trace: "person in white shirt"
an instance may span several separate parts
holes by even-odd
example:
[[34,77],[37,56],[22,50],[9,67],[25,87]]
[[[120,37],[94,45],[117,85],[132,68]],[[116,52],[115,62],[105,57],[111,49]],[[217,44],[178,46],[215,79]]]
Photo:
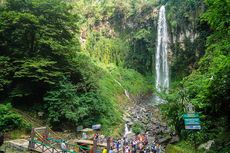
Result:
[[61,145],[61,149],[63,153],[67,153],[67,147],[64,140],[63,142],[62,140]]

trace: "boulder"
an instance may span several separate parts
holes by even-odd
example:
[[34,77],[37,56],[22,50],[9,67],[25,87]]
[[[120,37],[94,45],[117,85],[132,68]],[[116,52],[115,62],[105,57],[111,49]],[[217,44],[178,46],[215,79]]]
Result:
[[131,132],[127,134],[126,137],[128,140],[134,139],[135,138],[135,134],[132,132]]
[[180,136],[176,135],[174,136],[173,136],[169,143],[172,144],[179,142],[179,137]]
[[158,143],[160,143],[160,144],[169,142],[171,140],[171,136],[167,135],[169,136],[166,136],[162,138],[158,139]]
[[149,131],[153,130],[153,125],[149,123],[149,124],[146,125],[146,130]]
[[198,148],[199,149],[203,149],[203,148],[208,151],[211,147],[213,143],[214,144],[215,143],[214,140],[209,140],[209,141],[205,143],[200,145]]
[[143,118],[141,122],[145,124],[145,125],[148,124],[148,120],[145,118]]
[[148,142],[150,143],[155,142],[156,138],[151,136],[148,137]]
[[129,126],[131,126],[135,123],[131,122],[128,122],[127,125]]
[[161,122],[161,126],[166,127],[167,127],[167,124],[163,122],[162,124]]
[[123,118],[123,119],[126,123],[131,122],[132,122],[131,119],[132,118],[124,117]]

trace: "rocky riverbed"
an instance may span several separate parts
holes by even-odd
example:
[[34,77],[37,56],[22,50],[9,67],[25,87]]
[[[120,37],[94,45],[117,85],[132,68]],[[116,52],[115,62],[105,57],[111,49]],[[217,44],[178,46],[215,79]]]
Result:
[[[175,132],[171,130],[168,126],[164,120],[163,122],[158,106],[154,105],[147,100],[147,101],[136,102],[133,106],[128,106],[127,111],[123,114],[123,118],[128,127],[128,129],[131,129],[133,124],[137,123],[141,123],[142,124],[144,128],[143,129],[142,134],[146,134],[148,138],[148,142],[151,143],[154,141],[162,145],[162,152],[164,152],[164,150],[167,144],[172,143],[179,141],[179,137],[173,133],[175,133]],[[130,131],[129,131],[126,136],[129,139],[133,139],[135,135],[135,134]]]

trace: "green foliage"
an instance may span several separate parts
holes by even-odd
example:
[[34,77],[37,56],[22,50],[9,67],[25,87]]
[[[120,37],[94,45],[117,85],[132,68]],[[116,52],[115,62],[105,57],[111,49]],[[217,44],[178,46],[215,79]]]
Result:
[[55,66],[56,62],[47,59],[41,58],[42,59],[35,58],[37,59],[30,59],[22,61],[18,61],[16,62],[19,66],[22,62],[21,68],[19,71],[15,72],[14,78],[28,78],[38,82],[40,81],[46,83],[51,84],[55,84],[55,82],[54,81],[61,77],[63,74],[62,72],[58,71],[58,70]]
[[230,135],[229,131],[223,131],[222,133],[218,135],[216,140],[214,144],[213,146],[212,144],[210,151],[211,149],[210,153],[223,152],[229,152],[230,150],[229,144],[228,143],[230,140],[229,133]]
[[[44,98],[45,102],[46,102],[46,106],[48,113],[48,118],[50,122],[55,128],[59,127],[63,127],[63,125],[68,125],[73,128],[77,125],[80,125],[89,126],[96,123],[100,122],[100,118],[101,119],[105,118],[106,115],[111,115],[113,109],[114,109],[109,102],[105,102],[103,98],[99,96],[99,94],[92,92],[88,92],[80,94],[77,94],[77,87],[72,84],[66,79],[63,80],[58,83],[55,88],[48,92]],[[107,116],[107,120],[112,121],[109,116]],[[110,108],[110,112],[105,111]],[[112,124],[111,121],[110,124]]]
[[12,65],[10,62],[10,58],[4,56],[0,56],[0,68],[1,66],[0,73],[0,92],[5,89],[3,88],[11,83],[10,74],[11,74],[13,70]]
[[131,69],[129,69],[119,68],[113,65],[108,65],[105,70],[106,70],[104,74],[98,83],[98,89],[99,93],[105,100],[107,105],[108,115],[102,119],[102,122],[106,125],[105,129],[109,130],[108,131],[107,133],[111,133],[111,129],[112,131],[114,130],[112,125],[116,125],[121,122],[121,112],[123,111],[123,107],[128,101],[129,100],[126,94],[129,94],[129,98],[133,98],[131,97],[146,93],[150,90],[151,90],[151,85],[149,85],[143,76],[137,72]]
[[154,24],[156,17],[153,10],[157,1],[144,1],[140,0],[124,1],[118,0],[120,1],[100,1],[96,2],[78,1],[75,6],[78,13],[83,14],[81,18],[83,25],[81,36],[82,36],[84,50],[92,57],[97,60],[106,64],[113,63],[118,66],[120,66],[134,69],[143,74],[152,73],[152,55],[154,51],[155,42],[151,40],[155,40],[155,34],[156,28]]
[[129,68],[135,69],[137,71],[143,74],[151,73],[153,69],[152,67],[153,65],[153,55],[155,47],[154,41],[152,41],[156,39],[155,36],[154,32],[156,32],[154,28],[144,27],[146,28],[139,29],[132,35],[134,35],[132,39],[131,40],[131,44],[130,49],[126,58],[126,66]]
[[165,152],[168,153],[201,153],[205,152],[203,150],[199,150],[195,149],[192,145],[184,141],[179,142],[178,144],[174,145],[171,144],[167,145],[166,150]]
[[197,64],[200,58],[204,55],[206,39],[210,32],[209,28],[206,23],[200,21],[200,17],[205,9],[204,2],[201,0],[175,0],[173,1],[168,1],[166,6],[167,20],[169,23],[169,30],[171,34],[171,38],[172,43],[171,47],[173,55],[171,60],[172,60],[171,68],[172,72],[172,80],[180,80],[184,77],[191,73],[193,69],[197,67]]
[[[230,39],[229,32],[229,16],[228,12],[229,4],[227,1],[222,1],[206,0],[207,7],[207,11],[202,15],[201,19],[209,24],[212,30],[211,34],[208,38],[206,44],[207,47],[205,55],[199,60],[198,68],[192,72],[189,76],[183,78],[183,80],[179,83],[177,88],[168,96],[169,104],[170,105],[164,106],[166,115],[170,121],[174,120],[175,122],[171,122],[174,127],[175,125],[177,130],[183,138],[187,140],[197,148],[197,145],[213,139],[218,141],[219,145],[224,147],[223,149],[215,147],[209,152],[225,152],[226,148],[224,146],[228,144],[229,140],[229,136],[221,138],[229,129],[229,124],[230,120],[229,115],[229,108],[230,78],[230,57],[229,50],[230,48],[229,43]],[[195,107],[197,112],[201,113],[201,124],[202,128],[199,132],[194,132],[183,130],[183,124],[182,119],[178,120],[183,112],[183,108],[186,103],[181,103],[178,99],[184,96],[180,95],[181,91],[184,91],[188,102],[192,103]]]
[[[1,99],[10,99],[15,106],[26,107],[39,105],[46,112],[48,121],[53,127],[60,128],[66,127],[74,129],[76,125],[80,124],[85,126],[89,126],[97,123],[101,123],[104,131],[108,133],[112,132],[114,127],[119,127],[121,123],[122,105],[129,100],[125,96],[128,92],[130,97],[135,96],[147,91],[152,88],[147,85],[145,78],[134,70],[137,65],[141,65],[137,70],[143,73],[148,73],[152,71],[151,65],[154,42],[150,41],[154,35],[154,28],[148,28],[147,23],[151,24],[154,19],[152,15],[153,1],[146,1],[138,0],[127,2],[119,0],[119,2],[107,1],[89,1],[39,0],[24,1],[18,0],[6,0],[0,9],[0,85]],[[78,40],[79,36],[79,30],[81,33],[80,37],[82,41],[81,47]],[[130,58],[133,53],[135,53],[135,58]],[[132,69],[126,69],[125,67],[134,68]],[[132,64],[132,59],[136,60]],[[131,66],[126,64],[130,62]],[[82,52],[80,52],[82,46]]]
[[[71,9],[64,3],[60,0],[54,0],[49,4],[46,0],[40,1],[35,1],[20,2],[13,0],[7,1],[5,10],[2,11],[1,16],[1,45],[9,50],[15,51],[13,53],[19,55],[23,54],[25,56],[32,55],[36,55],[39,51],[42,56],[46,51],[46,55],[66,55],[66,47],[72,43],[71,40],[73,38],[75,29],[74,25],[76,20],[76,19],[67,11]],[[21,3],[19,8],[18,3]]]
[[[132,69],[130,69],[118,68],[111,65],[106,68],[109,70],[110,76],[113,80],[113,82],[115,81],[117,85],[124,89],[125,89],[131,93],[135,95],[148,92],[151,88],[151,85],[147,83],[146,79],[139,73]],[[144,85],[146,86],[143,86]]]
[[89,52],[90,56],[96,59],[98,58],[99,61],[104,63],[106,64],[113,63],[117,65],[118,66],[124,66],[124,63],[127,52],[129,48],[128,49],[128,45],[124,40],[116,38],[106,38],[106,37],[95,34],[92,33],[88,38],[85,51]]
[[[76,70],[73,69],[72,60],[76,55],[75,52],[79,50],[79,43],[75,37],[78,27],[78,16],[71,14],[71,8],[65,1],[59,0],[54,0],[50,1],[44,0],[21,1],[17,0],[7,0],[0,11],[0,51],[1,63],[0,90],[4,90],[5,96],[10,95],[14,102],[20,101],[33,103],[34,101],[41,102],[44,94],[51,86],[59,81],[64,74],[71,73],[75,78],[78,77]],[[39,86],[41,90],[37,90]]]
[[76,95],[76,90],[74,86],[69,82],[66,81],[68,80],[60,81],[56,88],[48,92],[44,99],[46,103],[46,107],[48,110],[48,120],[49,120],[51,124],[58,123],[66,124],[64,123],[66,122],[72,122],[73,124],[77,122],[79,119],[80,118],[85,116],[85,110],[78,107],[80,106],[78,97]]
[[1,115],[0,122],[0,132],[5,132],[13,130],[20,128],[25,128],[29,126],[27,122],[26,124],[25,122],[20,115],[19,115],[15,113],[10,110],[11,109],[11,105],[9,104],[0,104],[0,117]]
[[196,26],[196,25],[199,21],[199,15],[202,13],[204,5],[202,0],[174,0],[172,1],[168,1],[167,6],[167,18],[170,19],[169,22],[170,26],[174,28],[175,31],[173,31],[175,35],[181,34],[178,32],[182,32],[187,29],[195,30]]
[[132,132],[134,132],[136,134],[140,134],[143,130],[144,128],[142,124],[138,122],[135,122],[132,126]]
[[51,124],[54,125],[58,125],[58,123],[60,127],[67,123],[73,127],[79,123],[80,124],[88,124],[90,123],[86,121],[90,118],[97,116],[99,117],[99,114],[104,112],[105,106],[101,106],[104,105],[100,103],[100,100],[95,93],[89,93],[91,92],[78,96],[76,92],[77,90],[75,86],[70,83],[67,79],[62,80],[64,81],[60,81],[58,85],[52,90],[48,92],[44,99],[46,103],[46,105],[48,112],[48,118]]
[[209,0],[205,0],[206,4],[208,5],[208,9],[203,15],[203,19],[208,22],[208,23],[211,27],[212,28],[217,31],[226,32],[230,30],[228,29],[230,21],[229,20],[229,15],[228,11],[230,4],[230,2],[227,0]]

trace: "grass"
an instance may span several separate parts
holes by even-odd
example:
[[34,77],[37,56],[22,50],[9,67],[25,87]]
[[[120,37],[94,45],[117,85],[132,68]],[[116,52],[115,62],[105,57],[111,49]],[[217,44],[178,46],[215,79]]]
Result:
[[[105,72],[102,78],[100,79],[98,84],[99,88],[99,92],[102,97],[112,106],[113,110],[109,110],[113,112],[112,116],[114,116],[112,118],[106,117],[102,119],[102,123],[104,123],[104,131],[103,133],[110,135],[117,136],[121,135],[124,128],[124,124],[121,118],[124,110],[124,107],[126,107],[131,103],[132,103],[125,93],[125,91],[129,93],[130,98],[135,98],[135,96],[137,96],[141,94],[146,93],[150,90],[151,90],[152,85],[147,82],[146,78],[137,72],[131,69],[125,69],[120,67],[114,66],[112,64],[102,68],[106,71]],[[115,124],[112,124],[115,122],[112,122],[116,120]]]
[[6,133],[5,135],[6,139],[18,139],[25,138],[23,139],[28,138],[28,136],[29,136],[31,131],[30,131],[27,129],[17,129]]
[[170,144],[166,147],[166,153],[202,153],[205,151],[199,150],[195,150],[195,149],[192,145],[187,142],[183,141],[180,142],[174,145]]

